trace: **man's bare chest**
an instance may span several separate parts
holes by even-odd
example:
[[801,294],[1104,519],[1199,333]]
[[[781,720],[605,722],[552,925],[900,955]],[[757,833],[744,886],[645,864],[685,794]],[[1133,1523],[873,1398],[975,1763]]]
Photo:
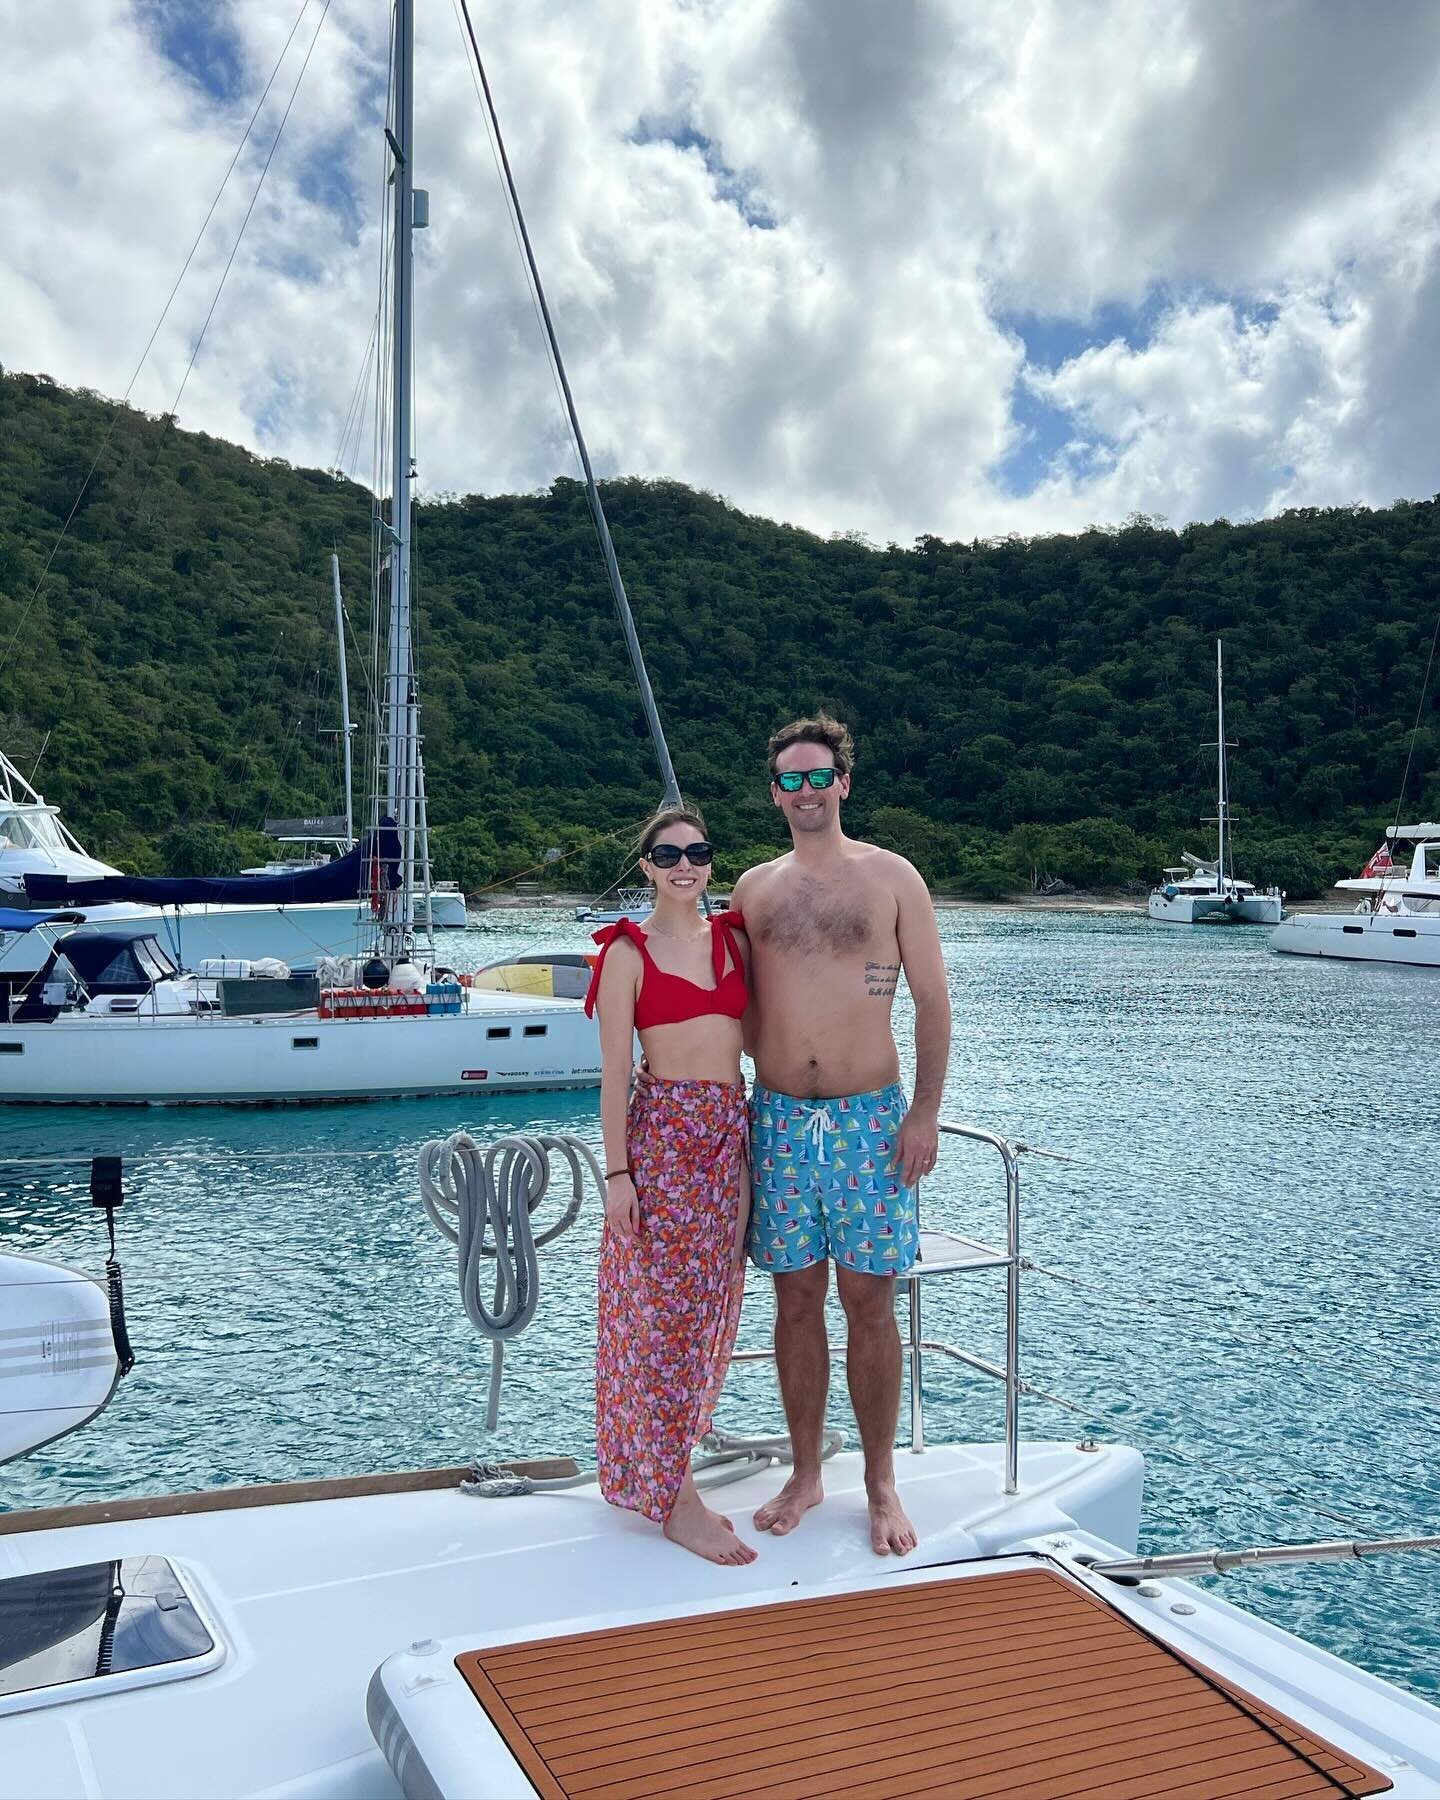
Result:
[[771,953],[788,961],[817,958],[863,962],[872,952],[893,950],[895,943],[894,909],[880,896],[863,887],[827,883],[807,882],[794,884],[765,897],[763,904],[747,913],[747,925],[758,955],[766,961]]

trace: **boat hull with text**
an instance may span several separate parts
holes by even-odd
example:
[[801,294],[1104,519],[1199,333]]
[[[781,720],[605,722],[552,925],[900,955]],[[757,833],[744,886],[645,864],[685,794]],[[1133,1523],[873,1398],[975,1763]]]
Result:
[[1440,915],[1419,915],[1315,913],[1294,915],[1284,920],[1271,937],[1271,946],[1282,954],[1401,965],[1440,968]]
[[89,1017],[80,1012],[41,1022],[0,1025],[0,1103],[93,1104],[271,1104],[592,1087],[599,1083],[599,1034],[576,1001],[468,992],[460,1014],[326,1019],[313,1012],[251,1017]]

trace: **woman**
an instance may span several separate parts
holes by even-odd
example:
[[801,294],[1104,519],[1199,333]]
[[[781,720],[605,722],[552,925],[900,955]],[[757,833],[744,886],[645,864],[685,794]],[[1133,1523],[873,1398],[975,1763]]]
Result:
[[[606,1160],[606,1216],[600,1264],[597,1363],[597,1444],[601,1489],[608,1501],[656,1520],[670,1539],[712,1562],[741,1565],[756,1559],[725,1518],[704,1505],[689,1470],[691,1452],[708,1429],[733,1347],[743,1292],[748,1122],[740,1065],[743,1015],[748,1001],[748,948],[739,914],[701,918],[696,906],[708,883],[712,854],[700,813],[682,805],[662,810],[649,820],[637,845],[642,872],[655,888],[655,908],[643,928],[627,919],[594,935],[602,950],[586,1001],[587,1014],[599,1007],[602,1059],[601,1114]],[[635,1030],[654,1078],[630,1095]]]

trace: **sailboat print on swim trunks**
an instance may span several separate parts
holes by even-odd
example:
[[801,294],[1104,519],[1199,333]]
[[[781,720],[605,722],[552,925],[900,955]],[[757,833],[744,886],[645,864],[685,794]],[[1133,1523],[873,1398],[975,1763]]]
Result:
[[[804,1100],[760,1090],[755,1115],[755,1201],[758,1218],[750,1243],[756,1262],[776,1272],[804,1267],[827,1253],[843,1266],[889,1276],[908,1265],[915,1255],[915,1212],[905,1208],[907,1193],[893,1164],[896,1127],[906,1108],[898,1089],[883,1094]],[[766,1116],[772,1121],[767,1133],[759,1123]]]

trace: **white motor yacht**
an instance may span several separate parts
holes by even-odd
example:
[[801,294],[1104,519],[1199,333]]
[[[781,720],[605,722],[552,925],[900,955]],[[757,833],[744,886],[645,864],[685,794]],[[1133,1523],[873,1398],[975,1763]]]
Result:
[[1351,913],[1325,912],[1291,914],[1272,936],[1272,947],[1280,953],[1440,968],[1440,824],[1424,822],[1387,828],[1385,839],[1360,876],[1339,880],[1337,888],[1366,896]]
[[[99,929],[122,924],[146,924],[179,960],[192,964],[206,958],[276,958],[297,964],[355,952],[358,931],[368,925],[369,906],[355,900],[286,906],[270,904],[190,905],[166,909],[124,899],[80,908],[86,921]],[[0,907],[24,910],[37,904],[25,892],[26,875],[58,876],[77,883],[119,876],[122,872],[88,854],[62,820],[59,807],[48,803],[0,750]],[[0,983],[32,975],[48,951],[44,943],[25,932],[0,932]]]
[[575,909],[575,918],[579,922],[600,926],[617,923],[624,918],[640,924],[653,912],[653,894],[647,886],[614,890],[593,902],[580,905]]
[[1217,854],[1213,862],[1187,855],[1183,866],[1164,869],[1164,880],[1150,892],[1147,911],[1151,920],[1183,924],[1246,924],[1274,926],[1283,918],[1283,896],[1277,888],[1258,889],[1252,883],[1236,879],[1228,863],[1231,841],[1227,746],[1225,735],[1222,643],[1217,640],[1216,681],[1217,703]]

